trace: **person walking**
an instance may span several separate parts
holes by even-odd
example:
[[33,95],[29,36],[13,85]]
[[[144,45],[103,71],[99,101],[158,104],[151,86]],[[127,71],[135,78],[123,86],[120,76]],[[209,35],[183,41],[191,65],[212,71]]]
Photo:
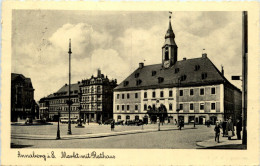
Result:
[[178,125],[178,123],[176,119],[175,120],[175,125]]
[[241,140],[241,137],[242,125],[241,121],[238,119],[237,118],[236,132],[238,141],[239,140]]
[[214,129],[215,133],[215,143],[217,140],[218,144],[219,142],[220,128],[221,128],[219,124],[219,122],[217,122]]
[[115,122],[116,121],[112,120],[111,125],[111,131],[114,131],[115,126]]
[[231,140],[231,137],[235,136],[234,135],[234,128],[231,118],[229,118],[227,123],[226,128],[228,135],[228,140]]
[[183,120],[180,120],[179,127],[179,129],[180,131],[183,126],[184,128],[184,124]]

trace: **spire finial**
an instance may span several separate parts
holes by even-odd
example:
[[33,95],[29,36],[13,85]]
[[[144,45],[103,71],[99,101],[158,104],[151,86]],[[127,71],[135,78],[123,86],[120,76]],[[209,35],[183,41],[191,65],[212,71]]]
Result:
[[169,11],[169,22],[171,19],[172,12],[170,11]]

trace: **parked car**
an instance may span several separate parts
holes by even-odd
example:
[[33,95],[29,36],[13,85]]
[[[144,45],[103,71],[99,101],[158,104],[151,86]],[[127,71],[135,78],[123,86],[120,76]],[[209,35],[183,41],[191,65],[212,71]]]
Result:
[[124,120],[120,120],[116,122],[115,121],[115,125],[123,125],[124,124]]
[[[60,122],[63,123],[68,123],[69,122],[69,118],[67,117],[60,117]],[[72,124],[76,124],[77,122],[77,118],[71,117],[70,120]]]
[[131,120],[127,120],[129,121],[126,121],[126,125],[135,125],[135,121]]
[[102,124],[108,125],[112,123],[113,119],[109,119],[107,120]]
[[139,126],[142,125],[143,125],[143,121],[141,120],[135,120],[135,125]]

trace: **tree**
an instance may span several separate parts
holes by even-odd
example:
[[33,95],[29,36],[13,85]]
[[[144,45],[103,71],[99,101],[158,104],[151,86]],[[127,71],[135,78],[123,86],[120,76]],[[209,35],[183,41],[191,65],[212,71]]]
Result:
[[162,104],[157,108],[155,106],[154,108],[149,105],[148,108],[148,109],[147,113],[151,121],[153,122],[155,121],[156,123],[156,121],[159,116],[159,121],[163,123],[166,118],[168,117],[167,110],[166,106]]

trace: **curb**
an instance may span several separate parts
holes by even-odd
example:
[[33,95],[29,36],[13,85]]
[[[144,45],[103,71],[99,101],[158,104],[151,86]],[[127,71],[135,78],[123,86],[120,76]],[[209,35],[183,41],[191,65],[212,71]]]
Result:
[[[62,135],[61,140],[80,139],[83,139],[98,138],[114,136],[124,135],[131,134],[143,133],[154,132],[158,131],[158,129],[147,129],[145,130],[139,130],[123,131],[119,132],[105,133],[96,134],[80,135],[69,135],[63,136]],[[20,139],[37,140],[56,140],[56,136],[50,135],[35,135],[17,134],[13,134],[12,133],[11,138],[16,139]],[[176,128],[164,128],[159,131],[175,130],[179,130]]]

